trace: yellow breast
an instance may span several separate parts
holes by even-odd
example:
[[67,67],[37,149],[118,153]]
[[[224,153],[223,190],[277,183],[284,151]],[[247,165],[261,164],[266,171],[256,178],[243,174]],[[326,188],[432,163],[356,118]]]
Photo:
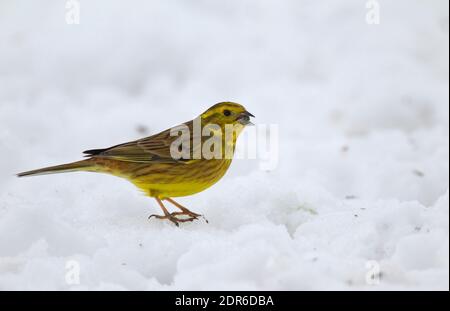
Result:
[[206,160],[202,159],[193,161],[188,164],[181,163],[161,164],[155,164],[137,165],[127,177],[132,183],[145,192],[149,196],[162,198],[169,197],[178,197],[191,195],[202,191],[210,187],[222,178],[228,169],[231,163],[230,159],[219,159]]

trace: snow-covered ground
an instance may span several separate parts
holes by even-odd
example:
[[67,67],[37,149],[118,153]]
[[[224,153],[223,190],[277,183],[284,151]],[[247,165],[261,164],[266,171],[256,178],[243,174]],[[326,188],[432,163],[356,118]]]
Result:
[[[380,25],[366,24],[366,0],[311,0],[143,1],[81,0],[80,25],[66,25],[64,1],[1,0],[0,5],[0,290],[47,289],[216,290],[220,289],[281,290],[383,290],[449,289],[449,143],[448,0],[380,0]],[[149,214],[160,212],[154,200],[143,196],[128,182],[105,175],[82,173],[19,179],[13,175],[17,172],[80,159],[82,150],[113,145],[153,133],[190,119],[214,103],[226,100],[241,102],[256,116],[256,123],[279,125],[278,166],[270,171],[260,170],[260,160],[236,160],[223,180],[203,193],[180,199],[188,208],[205,214],[210,224],[201,221],[176,228],[168,222],[146,219]]]

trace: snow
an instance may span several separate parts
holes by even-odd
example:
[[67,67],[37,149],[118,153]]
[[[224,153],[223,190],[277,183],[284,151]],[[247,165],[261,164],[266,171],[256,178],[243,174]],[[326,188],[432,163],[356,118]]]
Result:
[[[64,1],[0,1],[0,290],[236,290],[449,290],[449,172],[448,1],[380,0],[380,25],[367,25],[365,1],[234,0],[230,1],[136,1],[132,2],[97,0],[81,1],[80,25],[66,25]],[[237,159],[220,183],[197,195],[180,199],[181,203],[206,216],[210,224],[200,221],[176,227],[170,223],[147,219],[148,215],[159,211],[155,200],[143,196],[125,180],[98,174],[79,173],[19,179],[13,175],[21,171],[78,160],[85,149],[105,147],[147,135],[192,118],[211,105],[224,99],[243,103],[260,124],[276,124],[279,129],[277,165],[273,170],[261,169],[261,159]],[[79,280],[71,281],[73,262],[79,269]]]

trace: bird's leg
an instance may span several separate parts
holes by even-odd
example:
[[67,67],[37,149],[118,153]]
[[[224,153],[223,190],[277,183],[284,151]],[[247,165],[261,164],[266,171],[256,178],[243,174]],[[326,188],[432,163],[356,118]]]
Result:
[[209,223],[208,222],[204,216],[200,214],[195,213],[186,208],[172,199],[170,198],[166,198],[164,199],[168,201],[171,203],[182,211],[181,213],[171,213],[173,214],[182,215],[186,215],[190,216],[192,220],[189,221],[191,221],[198,218],[199,217],[203,217],[207,223]]
[[179,222],[183,222],[184,221],[179,219],[174,215],[169,213],[165,206],[164,206],[160,198],[155,197],[155,199],[158,203],[162,210],[165,216],[153,214],[148,217],[149,219],[153,217],[157,218],[158,219],[167,219],[174,223],[177,226],[179,226]]

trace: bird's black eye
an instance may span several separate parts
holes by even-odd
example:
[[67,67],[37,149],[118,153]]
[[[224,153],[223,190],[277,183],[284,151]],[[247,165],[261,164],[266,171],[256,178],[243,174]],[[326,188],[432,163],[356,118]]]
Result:
[[231,111],[227,109],[223,111],[223,114],[226,116],[230,116],[231,115]]

